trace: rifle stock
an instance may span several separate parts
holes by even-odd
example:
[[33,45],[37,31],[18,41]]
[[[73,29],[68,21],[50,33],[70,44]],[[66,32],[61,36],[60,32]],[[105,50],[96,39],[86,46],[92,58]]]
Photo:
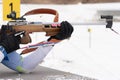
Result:
[[57,27],[53,27],[50,25],[46,25],[40,24],[42,25],[25,25],[13,26],[13,29],[16,31],[25,31],[25,35],[23,36],[21,40],[21,44],[26,44],[31,42],[31,38],[30,38],[29,34],[33,32],[46,32],[46,36],[53,36],[57,34],[60,30],[61,29]]

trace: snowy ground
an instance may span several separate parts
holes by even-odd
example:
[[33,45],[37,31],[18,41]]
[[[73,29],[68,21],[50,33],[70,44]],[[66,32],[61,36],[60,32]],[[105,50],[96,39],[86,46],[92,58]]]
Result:
[[[74,26],[74,32],[70,40],[66,40],[56,45],[54,48],[45,59],[44,62],[39,66],[44,66],[60,70],[68,72],[73,73],[80,75],[84,75],[90,77],[95,78],[99,80],[120,80],[120,68],[119,70],[120,64],[120,49],[119,51],[120,43],[120,36],[110,30],[105,28],[105,25],[97,26],[99,25],[76,25],[78,26]],[[105,4],[91,5],[93,4],[85,5],[80,4],[76,5],[32,5],[26,4],[28,5],[22,4],[21,7],[21,15],[28,11],[32,9],[41,8],[50,8],[55,9],[59,12],[60,16],[60,22],[66,20],[70,22],[76,22],[83,21],[83,22],[96,19],[96,11],[97,9],[101,10],[102,9],[106,9],[111,10],[109,9],[119,10],[120,8],[120,3],[115,3],[117,4]],[[35,43],[38,41],[42,41],[47,39],[49,37],[45,37],[44,34],[46,33],[34,33],[30,36],[32,36],[33,42],[31,43]],[[45,21],[49,22],[52,20],[47,17],[43,15],[40,15],[40,17],[35,17],[37,16],[30,18],[32,17],[26,17],[30,20],[32,20],[37,21],[42,20],[42,22],[46,22]],[[120,32],[119,23],[114,23],[113,28],[119,32]],[[1,16],[0,17],[0,23],[2,23],[2,16]],[[91,33],[88,32],[89,27],[91,29]],[[2,14],[1,12],[0,15],[3,15]],[[43,18],[47,18],[47,20],[45,19]],[[0,7],[1,9],[1,4]]]

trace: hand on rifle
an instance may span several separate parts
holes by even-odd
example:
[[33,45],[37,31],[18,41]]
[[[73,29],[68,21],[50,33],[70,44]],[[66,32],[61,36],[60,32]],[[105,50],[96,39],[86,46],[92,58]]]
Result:
[[73,26],[69,23],[70,22],[64,21],[62,23],[61,21],[60,28],[60,32],[54,36],[52,36],[47,40],[53,42],[58,42],[62,40],[70,38],[74,29],[73,30]]
[[12,30],[11,31],[8,35],[6,32],[7,29],[6,29],[8,26],[7,27],[3,25],[1,30],[0,37],[0,46],[4,47],[7,53],[9,53],[20,48],[19,45],[21,42],[21,36],[19,35],[21,35],[25,32],[23,31],[16,32]]

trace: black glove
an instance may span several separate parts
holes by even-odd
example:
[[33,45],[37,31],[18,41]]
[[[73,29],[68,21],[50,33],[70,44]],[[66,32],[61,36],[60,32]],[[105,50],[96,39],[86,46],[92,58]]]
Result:
[[0,45],[4,47],[7,53],[9,53],[20,48],[19,45],[21,43],[21,39],[20,35],[22,34],[18,34],[21,32],[18,32],[13,34],[7,35],[6,34],[6,39],[2,40],[2,43],[1,41]]
[[[24,34],[24,31],[14,32],[16,31],[12,29],[12,26],[4,25],[3,25],[1,29],[0,38],[0,45],[4,47],[7,53],[9,53],[20,48],[19,45],[21,42],[21,36],[19,36]],[[7,32],[8,31],[10,32]]]
[[6,39],[9,34],[15,33],[15,30],[12,29],[12,26],[6,25],[2,25],[0,32],[0,42],[1,42],[5,39]]
[[48,40],[48,41],[52,39],[63,40],[71,37],[71,35],[73,31],[74,30],[72,25],[68,22],[67,21],[63,21],[62,23],[61,21],[60,28],[61,29],[59,33],[54,36],[51,36]]

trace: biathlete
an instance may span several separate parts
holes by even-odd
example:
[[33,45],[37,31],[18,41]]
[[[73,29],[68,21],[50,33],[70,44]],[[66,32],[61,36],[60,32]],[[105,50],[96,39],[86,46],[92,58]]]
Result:
[[30,54],[27,56],[23,57],[23,56],[16,52],[16,50],[20,49],[20,46],[19,46],[21,42],[21,33],[17,32],[12,33],[8,35],[7,35],[5,31],[5,27],[2,27],[0,35],[0,62],[4,65],[13,70],[21,73],[21,72],[23,73],[30,72],[42,61],[54,46],[55,44],[60,42],[66,39],[70,38],[73,32],[73,27],[69,22],[65,21],[63,21],[62,23],[61,21],[60,28],[60,32],[54,36],[52,36],[47,40],[43,42],[39,42],[41,43],[37,44],[37,48],[32,48],[24,50],[23,49],[23,53],[25,53],[29,52]]

